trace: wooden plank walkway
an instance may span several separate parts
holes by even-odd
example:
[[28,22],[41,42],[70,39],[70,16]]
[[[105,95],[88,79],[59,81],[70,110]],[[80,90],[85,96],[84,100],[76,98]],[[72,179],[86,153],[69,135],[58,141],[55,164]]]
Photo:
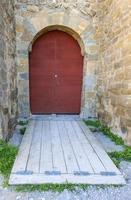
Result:
[[22,141],[17,158],[16,158],[10,177],[9,184],[13,185],[22,184],[31,184],[54,183],[63,183],[67,182],[71,183],[96,184],[125,184],[125,181],[121,173],[113,163],[101,145],[93,135],[85,124],[79,118],[75,117],[51,117],[47,117],[37,116],[31,119]]

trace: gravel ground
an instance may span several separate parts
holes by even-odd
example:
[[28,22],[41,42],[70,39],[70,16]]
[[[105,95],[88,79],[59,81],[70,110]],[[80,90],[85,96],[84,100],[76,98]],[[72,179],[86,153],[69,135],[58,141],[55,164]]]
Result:
[[70,192],[66,190],[65,189],[62,193],[54,192],[39,192],[21,193],[17,193],[13,191],[10,190],[12,189],[0,189],[0,200],[131,200],[131,180],[129,180],[127,184],[125,186],[121,187],[111,187],[99,188],[95,186],[91,186],[85,191],[82,190],[78,188],[74,192]]
[[[131,164],[130,162],[122,161],[120,164],[120,169],[121,171],[124,175],[128,183],[124,186],[115,187],[111,186],[107,186],[103,188],[94,186],[89,186],[86,191],[84,191],[76,187],[76,191],[72,192],[65,190],[61,193],[55,192],[48,191],[50,192],[41,192],[35,191],[37,192],[19,193],[15,192],[11,187],[9,188],[3,188],[2,185],[3,178],[0,175],[0,200],[131,200]],[[113,151],[122,151],[123,149],[121,146],[117,145],[108,138],[101,133],[93,133],[102,144],[106,151],[110,152]],[[19,145],[21,140],[19,134],[20,133],[16,133],[14,137],[11,141],[12,145],[14,142],[12,141],[15,141],[15,145],[17,146]]]

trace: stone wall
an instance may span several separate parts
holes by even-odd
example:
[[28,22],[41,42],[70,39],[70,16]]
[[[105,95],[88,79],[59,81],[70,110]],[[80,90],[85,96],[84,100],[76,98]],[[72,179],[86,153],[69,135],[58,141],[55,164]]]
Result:
[[97,95],[99,100],[99,106],[98,110],[99,118],[105,122],[109,126],[112,128],[113,132],[118,134],[123,137],[127,144],[131,144],[131,0],[106,0],[102,1],[99,1],[98,11],[99,17],[98,25],[97,30],[97,36],[100,48],[99,55],[98,81]]
[[16,117],[17,109],[16,103],[17,101],[16,79],[16,71],[14,58],[15,54],[15,32],[14,11],[13,0],[4,1],[2,0],[0,4],[0,138],[2,138],[6,139],[10,135],[11,131],[14,126]]
[[96,42],[95,35],[97,17],[96,16],[96,12],[97,6],[96,1],[92,0],[16,0],[15,5],[16,29],[16,60],[18,76],[18,102],[19,114],[23,116],[28,116],[30,113],[29,90],[29,59],[28,54],[34,40],[41,34],[46,30],[47,31],[52,28],[56,29],[60,29],[72,35],[78,42],[81,46],[82,53],[84,57],[83,87],[82,97],[81,116],[84,117],[96,117],[96,107],[97,103],[96,94],[96,70],[98,59],[98,46]]

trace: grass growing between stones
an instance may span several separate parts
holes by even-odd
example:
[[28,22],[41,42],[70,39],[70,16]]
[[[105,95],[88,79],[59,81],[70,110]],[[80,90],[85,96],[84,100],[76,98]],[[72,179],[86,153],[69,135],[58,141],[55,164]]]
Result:
[[9,175],[10,175],[13,164],[15,159],[18,152],[18,148],[15,147],[9,144],[8,144],[2,140],[0,140],[0,173],[4,176],[6,184],[8,181]]
[[28,124],[28,120],[22,121],[21,119],[19,122],[18,120],[18,125],[24,126]]
[[118,151],[116,151],[109,153],[108,154],[117,167],[119,167],[120,162],[123,161],[127,161],[131,162],[131,147],[124,145],[124,142],[121,137],[120,137],[116,135],[111,132],[110,128],[109,128],[101,123],[101,122],[97,120],[93,121],[95,120],[89,120],[85,121],[85,122],[87,126],[91,126],[96,128],[101,132],[108,137],[114,142],[115,142],[116,145],[122,145],[124,147],[124,151],[116,152]]
[[16,186],[15,190],[18,192],[25,192],[40,191],[45,191],[60,192],[64,191],[66,189],[69,191],[75,191],[78,187],[83,190],[85,190],[90,186],[87,184],[75,184],[65,183],[63,184],[49,184],[33,185],[22,185]]
[[78,189],[83,189],[81,190],[85,191],[90,187],[94,187],[99,190],[100,189],[104,189],[108,187],[108,188],[111,187],[111,188],[122,187],[121,185],[92,185],[94,186],[87,184],[74,184],[66,183],[64,184],[49,184],[33,185],[20,185],[15,187],[16,192],[29,192],[38,191],[40,192],[45,191],[45,192],[47,191],[58,192],[60,193],[64,191],[65,189],[72,192],[77,190]]
[[118,168],[121,161],[127,161],[131,162],[131,147],[129,147],[125,146],[125,150],[121,152],[117,152],[117,151],[109,153],[108,154],[113,161],[116,165]]
[[118,136],[111,132],[110,128],[109,128],[101,123],[101,122],[97,120],[95,121],[91,120],[87,120],[86,122],[85,120],[86,125],[91,126],[96,128],[100,131],[104,133],[103,134],[107,136],[114,142],[118,145],[124,145],[124,142],[121,137]]
[[18,123],[18,125],[23,126],[25,127],[21,127],[20,130],[20,134],[23,135],[24,135],[25,131],[26,131],[26,127],[28,123],[28,120],[22,121],[21,119]]

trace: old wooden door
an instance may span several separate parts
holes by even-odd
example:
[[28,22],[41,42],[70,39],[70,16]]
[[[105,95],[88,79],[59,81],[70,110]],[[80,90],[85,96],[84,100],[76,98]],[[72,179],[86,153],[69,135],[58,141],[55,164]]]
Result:
[[80,113],[81,99],[82,84],[83,68],[83,58],[81,54],[81,49],[77,42],[73,37],[66,33],[62,31],[54,30],[56,31],[51,31],[44,34],[37,39],[33,45],[32,50],[30,54],[30,68],[29,72],[30,84],[30,102],[31,110],[32,114],[40,114],[59,113],[76,114]]

